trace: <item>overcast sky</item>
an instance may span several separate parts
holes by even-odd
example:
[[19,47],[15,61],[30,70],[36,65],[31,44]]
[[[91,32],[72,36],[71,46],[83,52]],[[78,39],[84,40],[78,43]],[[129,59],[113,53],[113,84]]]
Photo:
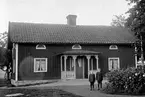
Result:
[[128,9],[128,6],[126,0],[0,0],[0,32],[3,32],[7,30],[8,21],[13,22],[11,21],[20,22],[26,22],[45,23],[62,24],[66,24],[66,16],[69,14],[73,14],[77,15],[77,24],[80,25],[110,25],[113,15],[117,15],[125,13]]

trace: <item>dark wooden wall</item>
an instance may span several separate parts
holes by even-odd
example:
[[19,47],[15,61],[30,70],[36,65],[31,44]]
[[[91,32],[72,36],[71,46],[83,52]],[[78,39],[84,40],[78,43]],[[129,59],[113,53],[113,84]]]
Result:
[[[36,45],[38,44],[19,44],[19,50],[18,55],[19,61],[18,59],[19,69],[19,80],[34,80],[39,79],[37,80],[50,79],[59,79],[61,78],[61,74],[60,55],[61,53],[67,51],[72,50],[71,48],[73,44],[58,44],[60,45],[52,44],[46,44],[46,49],[44,50],[40,50],[36,49]],[[120,59],[120,66],[121,68],[125,68],[129,66],[134,66],[134,48],[129,45],[118,45],[118,50],[109,50],[109,45],[86,45],[82,44],[82,49],[86,50],[90,50],[98,52],[102,52],[101,53],[99,56],[99,67],[103,70],[104,74],[106,72],[108,72],[108,58],[111,57],[119,57]],[[34,68],[34,58],[43,58],[43,57],[47,58],[48,62],[48,68],[46,73],[35,73],[33,72]]]

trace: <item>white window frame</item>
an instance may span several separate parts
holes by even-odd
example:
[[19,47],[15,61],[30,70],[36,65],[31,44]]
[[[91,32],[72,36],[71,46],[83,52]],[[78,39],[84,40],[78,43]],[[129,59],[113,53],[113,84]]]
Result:
[[[36,49],[46,49],[46,46],[42,44],[38,44],[37,46],[36,44]],[[42,45],[44,47],[39,47],[39,45]]]
[[110,59],[117,59],[118,61],[118,67],[120,70],[120,58],[118,57],[109,57],[108,60],[108,70],[113,70],[111,67],[111,69],[109,68],[110,66]]
[[[118,48],[118,46],[116,45],[110,45],[109,48],[111,50],[117,50]],[[117,46],[114,48],[112,48],[112,46]]]
[[[34,72],[47,72],[47,58],[34,58]],[[36,64],[35,66],[36,62],[37,59],[45,59],[46,61],[46,62],[45,66],[46,64],[45,68],[46,67],[45,71],[39,71],[35,70],[35,68]]]
[[[77,44],[74,44],[72,47],[72,49],[82,49],[81,45]],[[75,48],[76,45],[80,46],[78,47],[80,48]]]

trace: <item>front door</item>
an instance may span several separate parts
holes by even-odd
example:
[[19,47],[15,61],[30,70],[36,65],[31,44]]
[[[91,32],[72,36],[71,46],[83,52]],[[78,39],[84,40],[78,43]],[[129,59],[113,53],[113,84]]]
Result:
[[76,78],[79,79],[83,79],[83,78],[84,72],[83,74],[84,70],[84,58],[82,57],[78,57],[76,63]]

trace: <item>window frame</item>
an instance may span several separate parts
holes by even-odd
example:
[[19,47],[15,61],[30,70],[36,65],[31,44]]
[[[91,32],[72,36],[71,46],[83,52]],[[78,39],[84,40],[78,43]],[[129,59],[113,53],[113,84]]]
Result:
[[[34,72],[47,72],[47,58],[34,58]],[[45,68],[46,67],[45,71],[41,71],[35,70],[36,64],[35,66],[36,62],[37,59],[45,59],[46,63],[45,66],[46,64]]]
[[[37,44],[36,47],[36,49],[46,49],[46,46],[43,44]],[[43,47],[39,47],[39,45],[43,45]]]
[[108,70],[110,71],[111,70],[115,70],[111,68],[110,70],[109,66],[110,68],[110,59],[117,59],[118,61],[118,69],[120,69],[120,58],[118,57],[109,57],[108,60]]
[[[72,49],[82,49],[82,46],[79,44],[74,44],[72,47]],[[78,47],[80,48],[75,48],[76,45],[80,46]]]
[[[118,46],[116,45],[110,45],[109,48],[111,50],[117,50],[118,48]],[[110,47],[112,46],[115,46],[115,48]]]

